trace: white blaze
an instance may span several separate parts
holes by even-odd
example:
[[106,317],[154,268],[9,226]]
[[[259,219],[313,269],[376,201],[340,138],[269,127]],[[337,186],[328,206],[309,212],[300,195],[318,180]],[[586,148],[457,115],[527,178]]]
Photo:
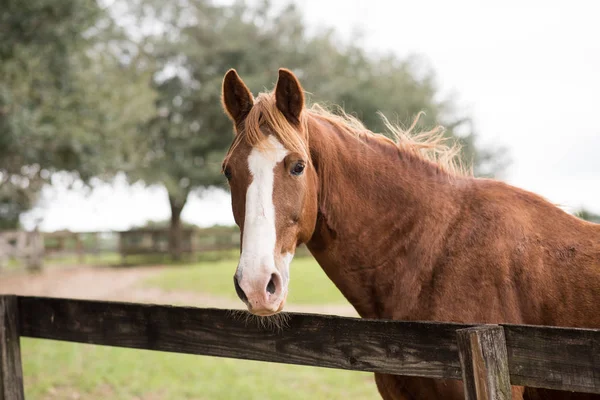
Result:
[[[244,280],[264,279],[265,275],[275,272],[275,258],[276,232],[275,207],[273,202],[274,170],[275,166],[282,161],[288,153],[284,146],[272,135],[267,138],[269,143],[264,150],[254,148],[248,158],[249,170],[252,176],[252,181],[247,190],[242,250],[238,272],[242,274]],[[281,271],[286,276],[288,271]]]

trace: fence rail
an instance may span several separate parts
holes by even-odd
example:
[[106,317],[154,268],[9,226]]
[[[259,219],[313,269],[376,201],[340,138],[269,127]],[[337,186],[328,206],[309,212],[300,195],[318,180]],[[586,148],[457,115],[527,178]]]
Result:
[[[574,329],[517,325],[472,325],[445,323],[389,321],[294,313],[288,313],[284,327],[262,327],[229,310],[37,297],[3,296],[1,302],[4,312],[1,320],[18,336],[111,346],[264,361],[442,379],[464,379],[468,385],[483,371],[489,381],[484,392],[473,390],[469,398],[510,398],[489,394],[505,392],[508,384],[579,392],[600,393],[600,329]],[[19,382],[17,378],[11,380],[10,375],[20,373],[20,360],[4,363],[6,354],[14,354],[14,342],[7,344],[5,334],[2,338],[2,376],[5,399],[16,399],[6,395],[7,382]],[[497,379],[503,368],[507,369],[510,377]]]

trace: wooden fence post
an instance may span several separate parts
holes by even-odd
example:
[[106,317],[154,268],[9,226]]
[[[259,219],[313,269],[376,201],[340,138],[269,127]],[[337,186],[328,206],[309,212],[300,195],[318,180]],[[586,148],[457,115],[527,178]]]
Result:
[[483,326],[461,329],[456,331],[466,400],[508,400],[512,398],[506,345],[503,327],[495,325],[485,325]]
[[10,250],[10,246],[6,237],[4,233],[0,232],[0,270],[8,266]]
[[24,393],[20,348],[20,340],[18,326],[18,304],[16,296],[0,296],[0,400],[24,400]]
[[41,271],[43,263],[44,255],[44,240],[41,232],[39,232],[37,228],[33,231],[27,233],[28,238],[27,243],[29,247],[27,252],[26,263],[26,268],[30,271]]

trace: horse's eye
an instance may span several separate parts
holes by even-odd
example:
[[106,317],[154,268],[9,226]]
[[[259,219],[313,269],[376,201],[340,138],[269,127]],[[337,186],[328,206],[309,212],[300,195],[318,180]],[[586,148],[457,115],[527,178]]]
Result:
[[226,169],[225,167],[224,173],[225,177],[229,180],[230,180],[232,176],[231,171],[229,167],[227,167]]
[[302,174],[304,170],[305,166],[303,162],[298,162],[294,164],[291,170],[291,174],[297,176]]

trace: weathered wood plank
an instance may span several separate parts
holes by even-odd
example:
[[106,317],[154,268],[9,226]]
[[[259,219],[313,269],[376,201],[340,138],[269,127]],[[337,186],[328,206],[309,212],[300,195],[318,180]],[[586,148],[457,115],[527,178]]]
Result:
[[600,394],[600,329],[585,329],[514,325],[502,324],[505,333],[512,385],[518,385],[540,387],[552,389]]
[[[387,321],[372,321],[350,318],[289,313],[287,326],[280,331],[258,327],[256,323],[246,323],[245,317],[236,316],[227,310],[205,309],[63,299],[20,297],[19,301],[20,327],[23,336],[114,346],[315,366],[437,378],[462,379],[460,364],[454,330],[471,327],[475,325]],[[600,330],[503,325],[505,332],[512,386],[516,385],[594,393],[600,393]]]
[[457,339],[466,400],[507,400],[512,398],[507,353],[503,328],[496,325],[487,325],[457,330]]
[[370,321],[352,318],[298,314],[290,314],[285,327],[280,330],[261,327],[225,310],[44,298],[22,297],[19,302],[21,330],[22,336],[114,346],[295,364],[436,378],[461,379],[461,371],[454,330],[467,325],[406,322]]
[[0,296],[0,400],[20,400],[24,399],[24,394],[22,370],[20,352],[20,344],[18,324],[18,304],[16,296]]

